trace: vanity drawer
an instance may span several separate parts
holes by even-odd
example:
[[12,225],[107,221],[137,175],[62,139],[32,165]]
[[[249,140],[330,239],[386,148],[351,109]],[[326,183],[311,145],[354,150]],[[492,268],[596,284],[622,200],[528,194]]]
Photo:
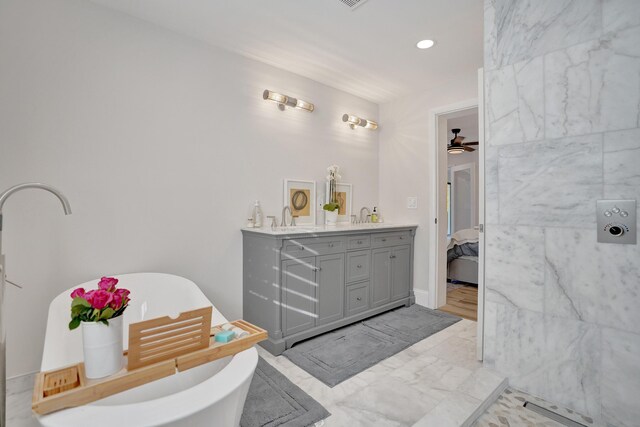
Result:
[[385,233],[375,234],[372,235],[372,247],[375,248],[400,245],[403,244],[409,244],[411,241],[411,235],[410,231],[406,231],[402,232]]
[[346,239],[338,237],[327,237],[325,238],[306,238],[286,240],[283,246],[283,253],[297,258],[307,256],[313,256],[337,253],[344,252],[346,245]]
[[345,317],[359,313],[368,309],[369,305],[369,282],[364,282],[347,286],[346,291]]
[[359,236],[353,236],[348,238],[348,250],[369,248],[370,246],[370,236],[368,235],[361,235]]
[[360,281],[369,279],[370,265],[371,253],[368,249],[363,251],[356,251],[347,253],[346,281],[347,283]]

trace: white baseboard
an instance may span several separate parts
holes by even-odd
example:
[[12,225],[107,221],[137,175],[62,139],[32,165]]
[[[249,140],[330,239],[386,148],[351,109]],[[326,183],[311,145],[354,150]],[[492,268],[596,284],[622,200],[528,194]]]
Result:
[[418,289],[414,289],[415,301],[416,304],[426,307],[428,307],[428,291]]

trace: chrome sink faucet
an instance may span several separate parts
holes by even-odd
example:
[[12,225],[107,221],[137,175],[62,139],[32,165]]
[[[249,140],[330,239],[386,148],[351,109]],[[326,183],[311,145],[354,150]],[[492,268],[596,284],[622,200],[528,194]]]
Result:
[[[362,207],[360,211],[360,223],[364,223],[367,222],[367,218],[370,218],[371,212],[371,211],[368,207],[364,206],[366,207]],[[363,218],[363,211],[367,210],[367,216]]]
[[[289,214],[292,215],[291,211],[289,206],[284,206],[282,210],[282,218],[280,226],[283,227],[287,226],[286,225],[286,211],[289,211]],[[292,221],[293,223],[293,219],[292,217]]]
[[39,189],[47,191],[53,194],[61,201],[65,215],[71,214],[71,207],[66,197],[56,189],[47,185],[39,183],[24,183],[12,187],[0,194],[0,427],[6,427],[6,332],[6,328],[4,324],[4,293],[6,278],[4,256],[2,253],[2,241],[3,219],[2,209],[6,200],[14,193],[26,189]]

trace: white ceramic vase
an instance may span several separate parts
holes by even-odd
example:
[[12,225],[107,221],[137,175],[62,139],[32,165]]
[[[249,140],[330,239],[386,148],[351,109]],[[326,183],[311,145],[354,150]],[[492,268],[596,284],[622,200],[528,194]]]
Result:
[[99,322],[82,322],[83,347],[85,370],[86,378],[102,378],[116,373],[122,369],[123,365],[123,315],[108,320],[109,325]]
[[331,226],[335,226],[337,224],[338,216],[338,211],[337,209],[333,211],[326,211],[325,209],[325,225]]

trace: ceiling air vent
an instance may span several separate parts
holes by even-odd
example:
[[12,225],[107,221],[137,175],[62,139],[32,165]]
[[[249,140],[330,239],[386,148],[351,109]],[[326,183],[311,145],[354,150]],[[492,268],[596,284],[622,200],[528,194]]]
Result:
[[353,10],[355,9],[367,1],[368,0],[339,0],[339,1],[347,6],[351,9]]

